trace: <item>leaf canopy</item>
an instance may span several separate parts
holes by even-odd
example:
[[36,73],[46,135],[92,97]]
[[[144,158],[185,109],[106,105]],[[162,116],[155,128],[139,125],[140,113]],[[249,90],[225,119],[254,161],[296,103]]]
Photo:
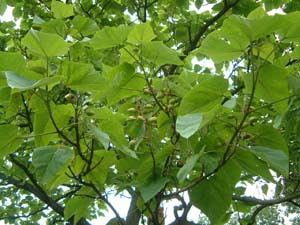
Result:
[[[283,215],[299,215],[299,209],[289,204],[299,205],[300,139],[299,18],[299,0],[217,0],[163,1],[149,0],[129,1],[55,0],[49,1],[1,0],[0,15],[7,15],[11,10],[14,20],[8,21],[1,16],[0,32],[0,220],[8,224],[76,224],[83,225],[104,223],[100,217],[107,217],[107,224],[138,225],[147,221],[148,225],[203,224],[281,224],[284,218],[277,213],[284,210]],[[120,213],[125,201],[129,206],[127,214]],[[193,219],[189,212],[193,205],[198,210]],[[107,209],[114,211],[114,218],[108,218]],[[293,224],[299,224],[299,216],[292,217]],[[257,192],[249,191],[249,186],[256,186]],[[173,209],[166,211],[169,203]]]

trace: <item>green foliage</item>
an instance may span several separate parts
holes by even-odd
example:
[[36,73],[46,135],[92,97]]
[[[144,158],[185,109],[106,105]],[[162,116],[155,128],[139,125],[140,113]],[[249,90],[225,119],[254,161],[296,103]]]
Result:
[[[136,225],[141,224],[156,225],[165,223],[165,203],[176,199],[180,201],[174,208],[174,220],[171,224],[194,224],[187,215],[192,205],[201,210],[200,220],[205,224],[256,224],[280,223],[284,217],[273,219],[270,213],[280,204],[286,205],[286,215],[299,213],[299,196],[300,150],[299,40],[300,3],[296,0],[252,0],[132,1],[125,0],[109,1],[76,0],[72,1],[2,0],[0,4],[0,15],[4,14],[8,6],[13,7],[14,21],[6,22],[0,20],[0,153],[1,159],[0,182],[0,219],[9,224],[38,224],[46,219],[48,224],[90,224],[89,220],[105,215],[107,207],[114,211],[116,217],[107,224]],[[117,196],[129,195],[131,203],[126,218],[121,218],[115,205],[111,199],[112,192]],[[247,188],[250,184],[258,186],[261,192],[269,196],[248,196]],[[281,8],[286,14],[269,15],[270,10]],[[274,186],[276,190],[271,197],[270,188]],[[183,198],[187,192],[191,200]],[[205,10],[208,3],[212,10]]]
[[63,172],[66,168],[66,164],[67,166],[73,158],[73,152],[71,149],[64,147],[46,146],[48,147],[40,147],[34,150],[33,152],[32,159],[32,163],[36,170],[36,174],[41,183],[46,184],[51,181],[59,175],[65,173]]
[[[238,167],[232,163],[230,163],[221,168],[216,175],[196,186],[190,190],[189,195],[193,204],[201,209],[209,218],[212,224],[222,224],[227,221],[225,219],[225,214],[229,207],[231,203],[233,189],[240,177],[240,171]],[[213,202],[214,207],[206,203]]]

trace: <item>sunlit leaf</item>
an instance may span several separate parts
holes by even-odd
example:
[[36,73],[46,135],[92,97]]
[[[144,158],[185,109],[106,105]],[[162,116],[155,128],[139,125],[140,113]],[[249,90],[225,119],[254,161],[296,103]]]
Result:
[[51,10],[54,14],[54,17],[57,18],[64,18],[69,17],[73,15],[73,6],[70,4],[66,4],[62,2],[54,0],[52,0],[51,9]]
[[142,46],[142,50],[141,54],[147,59],[158,66],[160,66],[165,64],[169,64],[182,65],[183,63],[179,58],[179,54],[174,50],[170,48],[163,44],[163,42],[158,41],[154,41],[152,42],[148,42],[143,44]]
[[130,27],[122,25],[121,25],[117,27],[105,27],[101,30],[97,32],[91,41],[91,45],[96,49],[104,49],[114,47],[124,43],[131,29]]
[[56,34],[42,32],[40,31],[30,30],[22,40],[22,44],[26,46],[32,53],[38,56],[50,57],[63,55],[67,53],[69,49],[70,44],[66,42],[63,38]]
[[179,116],[177,119],[176,124],[176,129],[180,134],[182,136],[185,138],[188,138],[194,134],[200,127],[202,120],[202,113],[196,113],[194,114],[187,114],[183,116]]

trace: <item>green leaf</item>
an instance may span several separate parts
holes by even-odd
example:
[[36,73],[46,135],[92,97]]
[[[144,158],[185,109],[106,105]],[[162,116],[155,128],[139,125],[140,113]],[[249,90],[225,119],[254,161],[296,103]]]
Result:
[[42,99],[36,95],[34,96],[33,96],[30,103],[34,113],[33,120],[33,126],[34,134],[36,135],[35,140],[36,147],[37,146],[42,146],[47,145],[54,136],[55,135],[41,135],[47,132],[51,132],[55,130],[54,129],[50,130],[45,130],[45,128],[49,120],[49,114],[45,104]]
[[237,162],[241,167],[244,170],[248,173],[253,176],[257,176],[258,175],[260,176],[267,181],[272,182],[274,182],[274,180],[270,172],[267,164],[252,153],[247,151],[240,150],[238,151],[237,151],[234,157]]
[[285,3],[286,3],[286,1],[280,0],[265,0],[264,3],[265,6],[267,11],[274,9],[276,9],[280,7]]
[[92,124],[89,124],[88,126],[90,130],[97,140],[102,144],[105,149],[108,149],[110,141],[110,139],[108,135],[109,134],[104,133],[101,129],[97,127]]
[[241,56],[244,52],[247,46],[249,45],[252,34],[251,30],[246,19],[236,16],[231,16],[224,21],[223,25],[220,30],[215,31],[209,34],[204,40],[201,45],[201,46],[197,52],[198,52],[212,58],[215,63],[220,63],[224,61],[235,59]]
[[[92,160],[91,168],[95,168],[86,176],[86,178],[95,183],[96,183],[99,188],[103,188],[107,179],[107,177],[111,168],[117,161],[116,155],[114,151],[96,150],[94,153],[93,162]],[[82,170],[78,171],[81,172]]]
[[118,121],[111,119],[107,118],[100,123],[100,127],[102,131],[108,134],[113,145],[115,145],[119,151],[120,151],[126,155],[127,155],[133,158],[138,158],[135,151],[132,150],[127,147],[127,142],[125,139],[124,128],[122,124]]
[[40,31],[36,31],[31,29],[22,40],[22,44],[26,46],[32,53],[38,56],[50,57],[63,55],[67,53],[69,49],[70,44],[66,42],[63,38],[56,34],[49,33],[45,33]]
[[98,72],[96,73],[89,73],[84,76],[80,79],[76,80],[74,80],[70,83],[66,85],[74,90],[81,91],[88,91],[98,95],[102,97],[102,96],[104,93],[104,91],[107,87],[106,79],[99,73]]
[[7,81],[8,86],[12,88],[22,89],[26,89],[25,90],[29,87],[33,86],[35,82],[31,80],[25,78],[21,76],[20,76],[14,72],[8,71],[4,73],[5,74]]
[[269,164],[271,168],[285,176],[289,175],[288,174],[289,162],[289,152],[287,144],[282,134],[271,125],[264,125],[259,127],[254,130],[255,136],[253,139],[253,143],[256,145],[250,147],[251,152],[252,152],[261,159]]
[[133,158],[138,159],[138,157],[135,151],[132,150],[126,146],[122,145],[124,146],[119,146],[119,145],[117,146],[120,151],[126,155],[127,155]]
[[274,149],[262,146],[254,146],[250,148],[250,152],[251,151],[256,155],[269,164],[271,168],[283,175],[283,176],[288,177],[289,169],[289,160],[287,155],[280,149]]
[[181,183],[185,180],[187,176],[192,170],[200,157],[203,156],[204,151],[204,147],[200,152],[196,154],[189,157],[186,161],[183,167],[178,171],[177,176],[178,181]]
[[202,113],[196,113],[192,114],[187,114],[183,116],[178,116],[176,122],[176,128],[177,132],[179,132],[182,137],[187,138],[191,137],[200,127],[202,120]]
[[54,17],[57,18],[65,18],[69,17],[73,15],[73,6],[70,4],[66,4],[62,2],[53,0],[51,6],[51,10],[54,14]]
[[217,225],[221,224],[227,210],[229,209],[231,202],[233,190],[240,177],[240,171],[239,167],[232,162],[227,162],[215,175],[196,186],[189,191],[189,195],[193,205],[200,209],[204,213],[207,215],[210,220],[212,225]]
[[298,31],[299,31],[300,26],[298,22],[300,18],[300,14],[299,11],[297,11],[284,15],[277,15],[279,21],[278,22],[278,32],[283,38],[285,42],[294,41],[299,41],[300,35]]
[[196,8],[199,9],[200,9],[203,3],[203,0],[196,0],[195,3]]
[[18,132],[18,128],[15,126],[11,125],[7,124],[9,125],[0,125],[0,157],[1,159],[11,153],[12,153],[17,150],[19,143],[20,145],[22,141],[23,140],[19,138],[17,134]]
[[153,31],[151,26],[150,22],[146,22],[148,23],[136,24],[134,27],[131,31],[128,36],[128,42],[134,44],[141,44],[152,41],[156,36]]
[[273,127],[274,126],[268,125],[260,125],[262,126],[256,128],[255,130],[256,134],[255,133],[254,141],[255,145],[268,147],[271,148],[276,149],[280,149],[284,154],[288,155],[289,153],[288,146],[282,133],[278,130]]
[[223,98],[224,94],[227,90],[228,86],[228,81],[220,76],[211,76],[210,78],[203,80],[191,90],[184,96],[181,102],[179,109],[179,115],[183,115],[197,113],[201,112],[202,113],[208,112],[214,109],[217,105],[221,105],[221,102]]
[[117,27],[105,27],[101,30],[97,32],[91,40],[91,45],[96,49],[104,49],[113,47],[118,46],[125,42],[129,33],[131,29],[130,27],[123,25],[121,25]]
[[163,177],[159,177],[151,175],[148,179],[145,179],[145,181],[139,188],[140,191],[143,199],[146,203],[147,202],[155,196],[159,191],[163,189],[167,182],[168,181],[167,178]]
[[1,0],[0,3],[0,14],[1,16],[5,13],[7,5],[5,0]]
[[264,43],[256,49],[253,49],[253,54],[272,63],[273,63],[274,58],[275,54],[273,48],[273,44],[267,41]]
[[152,42],[148,42],[143,44],[142,46],[141,55],[150,61],[157,66],[161,66],[166,64],[183,65],[183,62],[179,59],[178,55],[179,55],[176,51],[170,48],[163,44],[163,42],[159,41],[154,41]]
[[255,10],[254,10],[248,14],[247,18],[249,19],[256,20],[254,19],[262,18],[267,15],[266,11],[264,10],[262,6],[257,7]]
[[0,71],[21,71],[26,65],[24,57],[19,53],[5,52],[0,51],[0,62],[1,60],[0,67]]
[[[289,96],[288,83],[287,74],[288,76],[287,70],[284,68],[278,67],[274,65],[270,64],[265,64],[260,68],[256,84],[255,92],[254,94],[257,98],[265,100],[267,102],[273,102]],[[273,107],[280,113],[284,114],[286,110],[288,103],[288,99],[277,102]],[[250,74],[246,74],[248,75],[244,75],[244,79],[247,93],[251,93],[251,91],[253,84],[252,78]]]
[[73,150],[71,148],[60,146],[62,147],[50,146],[46,146],[44,147],[40,147],[35,149],[32,156],[32,163],[33,165],[36,169],[36,173],[41,183],[46,184],[55,178],[59,175],[60,172],[61,174],[73,158],[74,156]]
[[78,224],[76,223],[83,217],[88,217],[89,213],[88,206],[92,204],[93,200],[93,199],[89,197],[86,197],[83,195],[92,196],[94,195],[94,192],[89,188],[83,188],[76,194],[80,196],[74,196],[66,202],[66,204],[64,210],[64,217],[66,221],[74,215],[74,224]]
[[62,76],[56,76],[43,78],[37,81],[33,81],[19,75],[14,72],[8,71],[5,72],[8,86],[12,88],[14,88],[22,90],[27,90],[36,88],[59,82],[64,79],[63,78]]
[[104,94],[107,99],[108,105],[117,104],[120,100],[125,99],[132,96],[140,96],[140,90],[144,89],[145,84],[145,80],[143,76],[135,72],[134,67],[128,63],[124,63],[120,65],[112,68],[105,68],[103,75],[107,78],[106,83],[109,83],[106,88]]
[[65,80],[66,85],[70,85],[70,86],[74,85],[83,84],[84,86],[84,82],[81,81],[85,78],[85,77],[94,73],[96,72],[91,64],[83,63],[68,61],[64,61],[60,70],[59,73],[66,77],[66,82]]
[[93,34],[97,31],[99,30],[99,28],[96,22],[93,20],[89,18],[84,17],[79,15],[77,15],[72,21],[72,23],[75,29],[79,32],[85,36],[87,36]]

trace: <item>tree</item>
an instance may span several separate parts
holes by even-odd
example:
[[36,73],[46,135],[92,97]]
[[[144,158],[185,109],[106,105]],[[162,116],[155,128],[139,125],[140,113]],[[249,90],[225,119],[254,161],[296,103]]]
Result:
[[[1,162],[0,179],[1,203],[0,218],[10,224],[35,224],[42,218],[47,220],[49,224],[74,224],[87,225],[91,219],[105,215],[105,208],[111,208],[116,217],[107,224],[134,225],[141,224],[158,225],[164,224],[164,203],[176,198],[182,204],[174,206],[175,221],[171,225],[187,224],[194,225],[186,216],[193,205],[206,215],[211,224],[248,224],[277,223],[284,217],[272,219],[272,212],[280,207],[287,215],[299,212],[300,130],[299,17],[300,2],[295,0],[205,0],[94,0],[53,1],[45,0],[1,0],[0,13],[4,13],[8,6],[13,7],[13,15],[18,22],[0,22],[0,29],[0,150]],[[131,202],[126,218],[122,218],[107,196],[112,189],[119,195],[126,192],[130,195]],[[244,194],[248,184],[263,183],[260,188],[267,194],[268,183],[276,185],[276,192],[268,195],[270,199],[257,198]],[[266,13],[274,9],[279,9],[285,13],[271,16]],[[213,63],[214,67],[208,67],[207,63]],[[210,5],[212,10],[205,10]]]

